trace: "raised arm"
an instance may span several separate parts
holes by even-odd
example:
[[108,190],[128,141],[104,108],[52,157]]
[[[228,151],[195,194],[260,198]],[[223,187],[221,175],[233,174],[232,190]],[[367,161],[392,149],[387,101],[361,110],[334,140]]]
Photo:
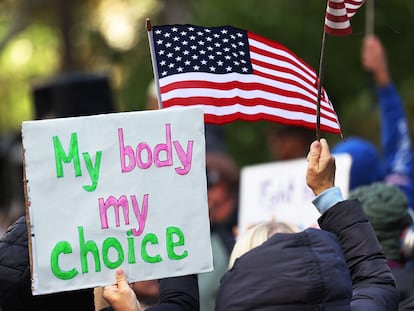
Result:
[[398,310],[399,295],[395,287],[394,280],[374,231],[361,207],[360,203],[355,200],[342,200],[340,192],[334,185],[335,169],[335,161],[330,153],[327,141],[321,138],[321,141],[312,143],[308,157],[308,165],[306,179],[308,185],[317,196],[314,203],[322,215],[318,221],[321,229],[334,233],[338,238],[343,250],[346,262],[350,271],[353,284],[352,310],[369,310],[385,311]]

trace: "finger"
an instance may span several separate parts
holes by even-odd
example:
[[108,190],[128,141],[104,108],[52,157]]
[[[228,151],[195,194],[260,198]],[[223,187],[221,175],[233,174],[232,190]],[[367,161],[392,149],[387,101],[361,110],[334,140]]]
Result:
[[315,141],[311,144],[309,153],[307,158],[309,163],[307,164],[310,166],[317,166],[318,164],[321,152],[321,145],[320,141]]
[[123,269],[122,268],[118,268],[116,272],[116,281],[119,289],[129,288],[129,286],[126,275]]
[[320,147],[321,157],[330,157],[331,155],[328,143],[327,143],[326,139],[322,138],[320,141]]

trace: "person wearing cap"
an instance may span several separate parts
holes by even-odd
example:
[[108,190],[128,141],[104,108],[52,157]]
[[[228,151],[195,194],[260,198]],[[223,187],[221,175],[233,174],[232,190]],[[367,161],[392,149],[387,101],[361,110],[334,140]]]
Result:
[[414,310],[414,289],[412,285],[414,281],[414,269],[407,264],[408,261],[414,259],[413,256],[414,249],[412,243],[405,245],[404,241],[404,237],[407,231],[412,231],[413,220],[409,210],[407,197],[398,187],[382,182],[377,182],[372,184],[358,187],[349,193],[349,199],[357,199],[361,202],[363,209],[372,225],[384,252],[396,282],[396,286],[400,294],[400,298],[399,311]]

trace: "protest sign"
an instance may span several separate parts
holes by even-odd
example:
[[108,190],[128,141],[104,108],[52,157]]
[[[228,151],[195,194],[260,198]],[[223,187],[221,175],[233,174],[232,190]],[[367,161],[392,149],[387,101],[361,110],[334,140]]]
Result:
[[[250,227],[260,222],[269,220],[284,221],[297,225],[300,230],[309,227],[318,227],[317,219],[320,215],[312,203],[314,195],[310,188],[306,184],[306,177],[307,159],[301,159],[275,162],[244,167],[241,171],[240,201],[239,222],[238,224],[240,233],[247,230]],[[336,186],[340,187],[344,196],[347,197],[349,189],[349,175],[351,163],[351,157],[345,153],[340,155],[335,155],[336,163],[336,169],[335,182]]]
[[22,127],[26,189],[27,211],[30,223],[30,248],[32,275],[32,289],[34,295],[114,284],[115,278],[115,269],[121,267],[126,270],[129,282],[212,271],[212,261],[207,201],[203,112],[198,107],[155,111],[145,111],[23,122]]

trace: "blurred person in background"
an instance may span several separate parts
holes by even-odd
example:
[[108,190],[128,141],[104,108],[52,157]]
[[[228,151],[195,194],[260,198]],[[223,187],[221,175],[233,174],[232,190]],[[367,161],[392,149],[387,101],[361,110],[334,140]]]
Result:
[[[13,145],[18,150],[13,153],[15,164],[10,173],[6,173],[6,179],[10,186],[13,197],[11,201],[22,202],[18,209],[21,217],[17,219],[0,239],[0,310],[5,311],[13,311],[40,310],[44,311],[61,309],[68,310],[77,310],[94,311],[93,289],[78,290],[52,294],[33,296],[31,289],[31,280],[27,225],[30,220],[26,218],[24,205],[23,176],[23,163],[21,147],[21,136],[18,135]],[[114,110],[112,94],[108,77],[103,75],[73,73],[52,78],[39,85],[33,87],[32,92],[36,115],[36,119],[79,116],[113,112]],[[14,174],[16,174],[18,182],[13,183]]]
[[408,123],[402,100],[390,76],[384,47],[376,36],[366,36],[363,42],[361,56],[363,68],[372,75],[376,88],[376,94],[380,109],[381,153],[377,150],[373,143],[360,137],[351,137],[335,145],[332,149],[332,153],[347,153],[351,155],[352,159],[350,182],[350,191],[361,185],[366,185],[378,181],[384,181],[390,184],[398,186],[406,195],[411,209],[414,209],[414,157]]

